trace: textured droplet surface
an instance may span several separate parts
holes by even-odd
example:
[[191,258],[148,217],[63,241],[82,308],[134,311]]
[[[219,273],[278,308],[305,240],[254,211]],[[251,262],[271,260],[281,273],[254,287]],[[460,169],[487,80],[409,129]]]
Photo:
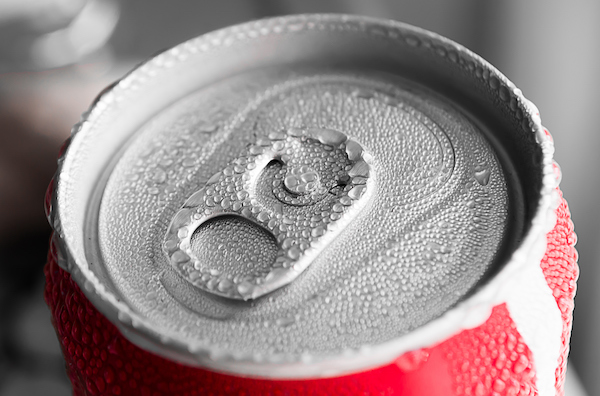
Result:
[[[213,276],[221,276],[220,281],[225,280],[228,276],[237,277],[241,282],[246,277],[251,277],[269,270],[276,258],[277,248],[275,239],[262,228],[240,217],[226,216],[220,216],[212,219],[201,225],[194,233],[191,240],[191,246],[196,258],[210,264],[205,270],[205,274],[215,270],[219,273]],[[241,264],[237,266],[231,266],[232,261]]]
[[[205,88],[160,113],[143,128],[112,171],[103,196],[98,223],[98,240],[107,271],[122,295],[134,296],[137,309],[184,342],[204,339],[218,349],[250,357],[258,353],[280,356],[320,356],[392,340],[434,319],[468,294],[489,270],[504,239],[508,212],[508,188],[500,163],[483,133],[458,110],[416,88],[378,76],[282,69],[276,71],[241,74]],[[246,231],[218,231],[220,238],[200,238],[197,229],[213,218],[232,215],[254,224]],[[210,134],[197,132],[205,123],[219,127]],[[238,234],[231,247],[216,240]],[[294,318],[293,322],[277,325],[282,318]],[[279,252],[273,258],[271,244],[275,243]],[[157,298],[145,299],[151,291]]]

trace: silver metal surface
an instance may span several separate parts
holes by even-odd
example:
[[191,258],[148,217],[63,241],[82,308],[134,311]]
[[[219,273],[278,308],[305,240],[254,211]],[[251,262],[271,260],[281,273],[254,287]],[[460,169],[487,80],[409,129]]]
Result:
[[371,168],[370,157],[358,143],[339,131],[319,127],[305,128],[292,127],[285,130],[272,132],[258,139],[224,169],[214,174],[202,189],[194,193],[174,217],[165,238],[164,249],[175,269],[196,286],[212,293],[232,298],[255,299],[293,281],[316,257],[324,247],[325,233],[331,242],[353,214],[357,213],[367,199],[362,199],[369,185],[372,190],[374,182],[369,182]]
[[[121,294],[142,312],[171,329],[185,329],[185,338],[209,340],[213,345],[251,355],[267,351],[296,355],[334,353],[396,338],[442,314],[468,292],[482,278],[494,260],[507,223],[508,202],[507,187],[496,156],[476,127],[448,104],[383,77],[359,77],[312,71],[309,77],[292,68],[242,75],[214,84],[171,106],[141,129],[110,174],[99,211],[98,237],[103,263]],[[210,294],[236,299],[256,299],[251,304],[212,298]],[[307,176],[314,185],[307,184],[302,195],[299,183]],[[212,115],[207,106],[228,110]]]
[[299,16],[262,21],[231,28],[186,43],[144,64],[99,99],[72,142],[62,170],[52,221],[64,242],[63,265],[80,281],[87,296],[134,342],[169,357],[230,372],[280,376],[275,370],[301,367],[293,376],[314,375],[333,360],[338,373],[380,363],[408,348],[402,340],[427,323],[439,323],[439,337],[452,329],[446,314],[460,301],[465,301],[501,269],[523,237],[536,211],[542,183],[541,150],[535,142],[542,130],[531,106],[505,77],[471,52],[439,36],[400,24],[347,16]]

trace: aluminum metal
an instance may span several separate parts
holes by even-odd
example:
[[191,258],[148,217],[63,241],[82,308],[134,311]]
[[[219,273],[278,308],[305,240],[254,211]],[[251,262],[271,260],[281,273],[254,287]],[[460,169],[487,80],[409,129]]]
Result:
[[[59,170],[51,220],[60,240],[62,263],[89,298],[132,342],[171,359],[230,373],[275,378],[304,378],[340,375],[385,364],[408,351],[440,342],[464,329],[483,323],[497,303],[511,301],[517,280],[531,280],[519,296],[544,307],[557,305],[538,280],[527,279],[528,269],[537,259],[540,238],[544,239],[556,204],[553,195],[557,185],[552,158],[553,145],[542,128],[537,110],[506,77],[472,52],[438,35],[398,23],[351,16],[313,15],[270,19],[229,28],[191,40],[148,61],[102,94],[78,126]],[[551,306],[544,320],[521,328],[534,350],[552,360],[559,357],[542,349],[562,328]]]

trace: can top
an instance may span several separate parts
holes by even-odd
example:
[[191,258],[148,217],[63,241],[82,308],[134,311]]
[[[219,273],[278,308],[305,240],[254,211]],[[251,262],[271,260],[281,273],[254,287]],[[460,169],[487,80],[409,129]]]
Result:
[[[174,359],[230,372],[266,376],[290,376],[289,366],[298,368],[292,376],[333,375],[376,364],[460,328],[455,315],[491,285],[528,232],[543,193],[546,154],[535,139],[546,139],[529,103],[505,77],[468,50],[434,34],[405,25],[359,17],[312,15],[270,19],[229,28],[190,41],[149,60],[101,96],[78,128],[59,173],[53,223],[63,242],[64,262],[89,298],[134,342]],[[73,233],[80,226],[84,235]]]

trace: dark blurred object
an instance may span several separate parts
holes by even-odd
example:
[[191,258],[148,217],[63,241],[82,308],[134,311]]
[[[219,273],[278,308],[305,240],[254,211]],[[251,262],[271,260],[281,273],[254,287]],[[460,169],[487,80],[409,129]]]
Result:
[[0,266],[0,350],[0,386],[0,395],[65,395],[70,387],[65,371],[61,351],[50,321],[50,314],[43,301],[43,277],[39,272],[40,263],[45,261],[47,250],[47,232],[39,232],[18,238],[4,238],[0,246],[0,256],[3,263],[9,263]]
[[7,73],[0,76],[0,187],[0,239],[22,235],[35,230],[48,229],[42,205],[45,189],[56,168],[56,157],[60,146],[68,136],[72,125],[78,121],[81,113],[99,91],[116,77],[116,73],[109,73],[101,69],[106,67],[100,63],[42,72]]

